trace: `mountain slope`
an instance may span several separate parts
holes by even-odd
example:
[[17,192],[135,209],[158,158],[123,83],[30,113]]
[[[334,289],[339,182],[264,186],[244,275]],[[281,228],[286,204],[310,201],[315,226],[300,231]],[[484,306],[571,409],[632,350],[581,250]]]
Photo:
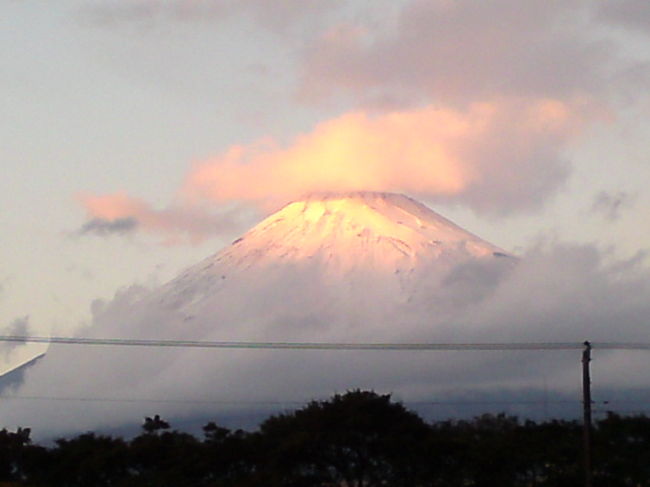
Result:
[[[94,306],[92,325],[78,334],[89,337],[261,342],[450,342],[482,330],[463,325],[463,315],[493,293],[516,260],[406,196],[382,193],[317,194],[285,205],[223,250],[182,272],[178,277],[156,289],[130,288],[120,291],[110,303]],[[53,345],[44,358],[25,372],[25,381],[15,394],[27,396],[109,397],[108,401],[70,403],[64,409],[34,402],[15,408],[0,405],[0,412],[9,424],[34,424],[33,417],[61,429],[90,429],[100,425],[112,427],[155,412],[166,417],[189,418],[224,410],[241,411],[247,401],[255,408],[259,401],[293,400],[358,387],[417,393],[430,390],[433,370],[436,382],[452,384],[460,370],[483,374],[483,366],[452,361],[442,355],[357,353],[256,350],[220,350],[119,347],[71,347]],[[153,403],[133,398],[150,398]]]
[[353,292],[362,303],[377,298],[377,293],[403,301],[411,300],[421,290],[443,280],[452,269],[469,262],[492,261],[506,255],[502,250],[466,231],[419,203],[403,195],[387,193],[360,192],[311,195],[301,200],[292,202],[257,225],[227,248],[184,272],[164,287],[161,300],[177,308],[191,308],[232,288],[245,293],[246,289],[287,285],[297,278],[321,282],[328,296],[321,296],[340,300],[342,293],[350,299]]
[[[263,342],[452,343],[581,341],[587,338],[602,341],[643,341],[647,333],[649,279],[645,270],[636,278],[621,278],[631,264],[603,265],[594,249],[578,247],[528,253],[525,259],[514,259],[405,196],[377,193],[356,193],[339,195],[316,195],[291,203],[272,215],[232,244],[155,290],[134,286],[120,291],[110,302],[93,306],[93,322],[78,335],[91,337]],[[546,397],[549,387],[564,394],[575,389],[574,352],[420,352],[327,350],[214,349],[155,347],[107,347],[52,345],[44,358],[24,370],[24,383],[3,393],[0,414],[6,427],[30,426],[50,434],[113,428],[157,413],[170,420],[206,418],[215,421],[268,407],[277,410],[288,404],[355,388],[383,390],[405,400],[430,401],[438,415],[441,401],[464,401],[527,396],[537,388],[536,397]],[[647,360],[632,361],[620,354],[600,357],[604,382],[620,389],[620,364],[626,364],[626,384],[647,388]]]

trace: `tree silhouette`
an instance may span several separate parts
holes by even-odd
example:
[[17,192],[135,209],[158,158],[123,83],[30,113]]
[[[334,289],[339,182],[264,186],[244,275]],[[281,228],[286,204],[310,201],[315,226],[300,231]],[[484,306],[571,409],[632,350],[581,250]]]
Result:
[[170,427],[169,423],[163,420],[160,416],[156,414],[153,418],[149,417],[145,417],[144,423],[142,424],[142,428],[146,434],[158,434],[160,431],[169,429]]
[[278,485],[316,485],[327,484],[371,487],[377,485],[411,485],[420,468],[411,460],[422,456],[422,449],[428,428],[422,419],[399,404],[391,402],[389,395],[379,395],[373,392],[355,390],[342,395],[336,395],[329,401],[313,401],[304,408],[293,413],[270,417],[261,426],[261,434],[269,452],[265,468],[269,475],[267,482],[273,482]]
[[234,431],[218,426],[215,422],[210,422],[203,427],[204,436],[203,449],[203,469],[205,473],[205,480],[219,486],[231,486],[256,485],[257,467],[260,462],[259,457],[264,454],[259,447],[259,435],[247,433],[240,429]]
[[24,475],[23,470],[23,465],[26,448],[31,443],[30,436],[31,432],[29,428],[18,428],[16,432],[11,432],[5,429],[0,430],[0,482],[8,482],[22,479]]
[[594,458],[596,468],[594,478],[596,485],[605,485],[610,487],[645,486],[650,486],[650,422],[650,418],[643,416],[635,416],[625,417],[609,412],[607,417],[597,422],[597,426],[594,437],[595,454]]
[[133,439],[129,445],[131,485],[142,485],[160,487],[193,487],[199,485],[204,473],[201,467],[202,450],[201,443],[193,436],[187,433],[173,431],[158,433],[147,432]]
[[85,433],[75,438],[69,439],[60,439],[56,440],[57,448],[51,452],[49,468],[41,482],[46,480],[46,485],[85,487],[106,487],[116,485],[118,481],[127,477],[129,470],[129,454],[126,442],[120,438]]
[[[256,432],[232,431],[213,422],[205,424],[203,441],[180,431],[169,431],[170,425],[157,415],[145,418],[141,434],[128,441],[121,438],[88,433],[58,440],[50,447],[31,445],[29,429],[0,430],[0,486],[63,487],[251,487],[256,486],[281,487],[457,487],[572,487],[581,483],[581,426],[577,421],[555,420],[539,423],[501,414],[480,416],[470,420],[442,421],[429,424],[390,397],[369,391],[356,390],[322,401],[313,401],[295,411],[269,417]],[[650,418],[643,416],[621,416],[612,413],[594,424],[594,487],[650,487]]]

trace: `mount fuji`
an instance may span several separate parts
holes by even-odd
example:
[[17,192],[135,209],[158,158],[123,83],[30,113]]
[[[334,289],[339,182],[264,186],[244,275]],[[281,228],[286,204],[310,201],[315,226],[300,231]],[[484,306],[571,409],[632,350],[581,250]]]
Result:
[[[454,320],[491,294],[499,282],[517,266],[517,260],[495,246],[466,231],[409,197],[392,193],[360,192],[311,195],[290,203],[258,224],[223,250],[182,272],[179,276],[156,289],[133,287],[120,291],[111,302],[94,306],[92,324],[78,334],[87,337],[200,340],[212,341],[379,342],[454,341],[463,337]],[[224,409],[232,401],[240,411],[242,401],[300,400],[354,387],[386,389],[406,393],[430,391],[431,359],[423,356],[350,354],[237,350],[135,349],[128,347],[71,347],[51,346],[46,356],[24,373],[24,383],[14,391],[19,396],[95,398],[93,404],[71,402],[64,408],[48,408],[38,402],[0,411],[7,420],[36,427],[34,417],[62,428],[91,428],[119,424],[150,413],[153,400],[157,412],[168,417],[188,417]],[[458,362],[436,361],[437,380],[448,385],[456,377]]]
[[242,322],[225,310],[245,304],[234,314],[239,317],[248,315],[250,310],[259,311],[249,301],[252,296],[261,299],[260,310],[265,316],[271,308],[281,315],[304,315],[307,320],[336,307],[338,316],[331,318],[337,322],[373,314],[372,309],[422,304],[423,300],[447,297],[450,290],[462,280],[484,279],[486,270],[505,270],[515,262],[504,251],[466,231],[411,198],[398,194],[369,192],[314,194],[290,203],[261,222],[226,248],[185,271],[155,293],[156,307],[180,314],[179,319],[191,329],[223,328],[220,324]]
[[[77,332],[81,337],[238,342],[456,343],[519,342],[647,341],[647,318],[650,314],[650,276],[640,260],[607,263],[594,246],[560,245],[530,250],[519,259],[470,233],[405,195],[360,192],[313,195],[291,202],[223,249],[158,288],[133,286],[120,290],[111,301],[93,304],[91,324]],[[571,417],[579,408],[579,356],[574,350],[502,352],[299,350],[71,346],[52,345],[45,356],[16,375],[23,382],[2,393],[0,412],[4,427],[28,426],[43,436],[137,425],[142,417],[159,414],[176,425],[211,420],[239,427],[254,424],[241,419],[248,414],[259,418],[295,404],[356,388],[392,393],[396,399],[424,407],[426,417],[447,418],[483,413],[488,402],[496,400],[497,413],[511,403],[530,404],[509,412],[538,415],[549,394],[567,407],[558,414]],[[640,401],[648,398],[635,390],[647,390],[647,357],[599,349],[594,371],[602,397],[622,397],[629,392]],[[452,404],[476,405],[472,410]],[[620,390],[623,374],[627,389]]]

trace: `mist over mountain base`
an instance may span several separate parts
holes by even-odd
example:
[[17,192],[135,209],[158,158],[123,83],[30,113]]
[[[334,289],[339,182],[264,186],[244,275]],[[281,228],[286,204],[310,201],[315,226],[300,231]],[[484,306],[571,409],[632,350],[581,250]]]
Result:
[[[262,342],[405,343],[495,343],[613,341],[647,341],[650,310],[650,278],[643,260],[611,261],[596,247],[555,244],[537,247],[516,258],[464,230],[408,197],[383,193],[312,196],[289,204],[257,225],[230,246],[181,273],[177,278],[156,289],[133,287],[120,290],[112,301],[94,306],[92,323],[77,335],[104,338]],[[0,413],[6,427],[29,426],[44,435],[119,427],[155,413],[176,422],[196,422],[196,418],[224,419],[291,406],[352,389],[371,389],[420,406],[435,419],[485,412],[487,402],[501,400],[492,411],[511,410],[518,401],[523,416],[558,407],[571,416],[580,394],[580,351],[357,351],[186,349],[54,345],[37,364],[25,371],[23,385],[3,394]],[[632,391],[649,386],[647,357],[639,352],[594,350],[593,375],[597,387]]]

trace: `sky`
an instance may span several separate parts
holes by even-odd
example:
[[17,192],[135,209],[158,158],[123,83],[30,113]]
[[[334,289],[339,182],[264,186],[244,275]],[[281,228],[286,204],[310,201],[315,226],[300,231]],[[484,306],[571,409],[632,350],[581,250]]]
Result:
[[[0,155],[2,166],[0,201],[0,324],[5,334],[67,335],[93,322],[93,310],[131,285],[155,286],[228,244],[264,216],[305,193],[333,190],[391,191],[409,194],[472,232],[516,255],[524,256],[546,247],[554,255],[584,246],[598,268],[647,270],[650,163],[650,7],[645,0],[493,0],[486,2],[435,0],[366,1],[314,0],[83,0],[8,0],[0,8]],[[4,368],[21,361],[35,349],[5,352]]]

